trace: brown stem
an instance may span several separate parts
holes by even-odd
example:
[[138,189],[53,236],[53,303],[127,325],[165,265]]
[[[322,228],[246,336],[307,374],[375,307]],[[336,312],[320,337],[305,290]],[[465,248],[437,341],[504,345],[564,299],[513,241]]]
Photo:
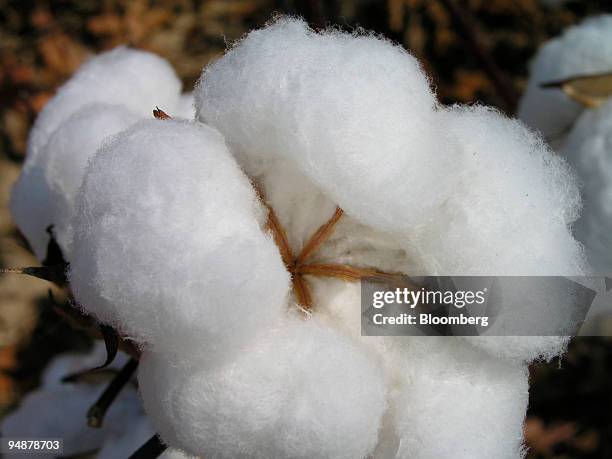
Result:
[[343,211],[340,207],[336,207],[335,211],[331,218],[325,223],[319,227],[317,231],[313,234],[309,240],[304,246],[299,254],[295,263],[298,266],[302,265],[310,255],[316,251],[329,237],[331,235],[336,224],[343,215]]
[[306,280],[298,273],[294,273],[292,276],[292,283],[296,298],[299,304],[306,310],[311,310],[313,305],[312,298],[309,287]]
[[268,221],[267,225],[273,235],[275,242],[279,249],[284,264],[289,268],[294,265],[294,258],[293,253],[290,247],[286,233],[279,221],[272,207],[266,204],[262,199],[268,210]]
[[134,359],[130,359],[127,363],[115,377],[108,386],[97,401],[89,410],[87,414],[87,422],[90,427],[95,428],[101,427],[103,422],[104,417],[108,409],[119,393],[123,388],[127,384],[137,368],[138,364],[138,361]]

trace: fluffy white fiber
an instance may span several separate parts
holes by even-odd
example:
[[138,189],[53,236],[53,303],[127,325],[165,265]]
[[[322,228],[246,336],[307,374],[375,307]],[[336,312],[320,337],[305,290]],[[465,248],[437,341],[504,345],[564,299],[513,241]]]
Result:
[[104,139],[125,129],[138,120],[139,116],[121,105],[110,105],[99,103],[93,103],[82,107],[64,121],[52,134],[44,147],[28,161],[29,167],[25,168],[13,190],[11,198],[11,211],[16,223],[32,246],[37,256],[41,259],[45,256],[49,237],[45,230],[50,225],[54,225],[54,233],[66,259],[70,259],[69,249],[72,236],[71,221],[73,215],[75,199],[89,159],[101,145]]
[[77,202],[76,229],[72,261],[71,284],[75,296],[84,309],[103,321],[112,324],[139,343],[181,354],[187,352],[186,345],[199,348],[197,354],[207,359],[220,359],[227,352],[236,350],[263,326],[278,319],[285,309],[289,278],[272,238],[264,233],[260,226],[265,215],[247,178],[239,169],[218,132],[204,125],[182,121],[150,119],[139,123],[107,143],[90,162]]
[[457,166],[447,173],[461,176],[459,184],[448,197],[428,230],[440,234],[439,238],[426,240],[427,234],[423,234],[423,250],[437,265],[430,266],[430,271],[453,275],[576,275],[582,273],[585,268],[580,245],[572,236],[569,227],[576,218],[580,209],[580,199],[576,181],[567,164],[556,156],[542,140],[517,121],[508,119],[494,110],[482,107],[456,107],[440,112],[442,126],[446,127],[459,145],[460,153],[456,156]]
[[539,87],[543,83],[559,81],[572,77],[612,72],[612,15],[602,15],[588,19],[577,25],[566,29],[561,36],[548,42],[539,50],[532,63],[530,77],[527,89],[521,100],[518,113],[520,118],[534,128],[539,130],[548,139],[556,145],[560,145],[574,122],[583,110],[582,106],[568,97],[559,89],[546,89]]
[[576,123],[563,148],[562,153],[577,172],[582,181],[582,194],[584,201],[584,208],[581,216],[576,225],[576,235],[578,239],[584,242],[590,264],[596,272],[608,273],[612,271],[612,206],[612,101],[597,109],[586,110]]
[[457,346],[453,339],[434,337],[410,338],[411,344],[399,363],[405,375],[405,382],[398,387],[393,403],[398,434],[401,439],[396,457],[426,459],[449,458],[461,459],[484,458],[514,459],[523,457],[522,427],[528,402],[528,371],[525,365],[510,365],[473,349]]
[[[280,19],[262,30],[252,32],[219,60],[204,70],[196,94],[196,111],[199,119],[218,128],[238,156],[246,161],[249,172],[256,173],[252,164],[277,155],[294,161],[300,170],[342,208],[371,225],[387,229],[414,226],[429,209],[441,203],[441,199],[454,183],[445,171],[452,168],[452,147],[444,142],[444,131],[435,132],[435,97],[418,61],[402,48],[375,36],[363,33],[347,34],[332,29],[320,34],[314,33],[302,20]],[[429,189],[427,194],[414,191]]]
[[39,260],[45,257],[49,236],[45,230],[49,225],[54,224],[59,244],[68,260],[71,237],[70,221],[72,217],[74,197],[82,180],[83,170],[89,158],[97,150],[104,139],[126,128],[140,117],[150,117],[153,109],[158,105],[169,111],[180,110],[182,116],[192,117],[187,109],[189,96],[180,97],[180,83],[173,70],[165,60],[151,53],[120,47],[90,59],[58,91],[38,117],[30,133],[26,159],[22,173],[11,197],[11,211],[19,228],[30,243]]
[[175,117],[191,120],[193,120],[195,116],[194,96],[193,92],[183,93],[180,98],[177,106],[175,111],[171,115]]
[[92,58],[82,65],[70,80],[60,88],[55,96],[45,107],[36,121],[28,141],[28,159],[25,165],[26,169],[44,146],[50,136],[60,124],[82,106],[91,103],[102,103],[122,105],[144,117],[148,117],[155,106],[162,107],[170,113],[176,108],[180,94],[181,84],[170,64],[160,57],[149,52],[123,47],[119,47]]
[[206,369],[191,365],[178,365],[152,354],[145,354],[140,362],[139,379],[146,407],[163,437],[176,442],[189,452],[206,457],[225,458],[243,457],[260,458],[364,458],[376,447],[380,422],[385,409],[385,384],[381,368],[350,340],[321,325],[314,319],[290,318],[281,325],[263,334],[236,359],[217,367]]

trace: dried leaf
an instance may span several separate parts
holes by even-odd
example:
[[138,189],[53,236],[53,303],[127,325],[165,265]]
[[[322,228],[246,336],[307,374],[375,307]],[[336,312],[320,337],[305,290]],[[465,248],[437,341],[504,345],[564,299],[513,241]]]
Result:
[[153,110],[153,115],[156,119],[163,120],[171,119],[171,116],[170,116],[165,112],[157,107]]
[[22,274],[27,275],[52,282],[61,287],[65,286],[66,279],[65,270],[65,266],[61,265],[54,265],[52,266],[31,267],[15,268],[6,268],[0,269],[0,274]]
[[612,73],[602,73],[604,74],[576,76],[560,81],[543,83],[539,86],[543,88],[559,88],[569,97],[588,108],[593,108],[602,105],[612,94]]

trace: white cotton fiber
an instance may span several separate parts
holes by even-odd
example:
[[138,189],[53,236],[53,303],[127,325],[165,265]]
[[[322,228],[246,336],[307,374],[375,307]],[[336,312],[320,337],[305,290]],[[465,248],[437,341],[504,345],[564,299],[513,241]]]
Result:
[[219,129],[248,172],[256,176],[262,166],[276,157],[287,158],[349,214],[379,228],[414,227],[431,207],[439,205],[453,183],[451,158],[452,148],[444,145],[445,131],[436,130],[435,115],[436,99],[418,61],[403,49],[379,37],[361,32],[349,34],[332,29],[316,34],[300,19],[280,18],[263,29],[254,31],[235,45],[221,58],[205,69],[196,90],[196,112],[199,119]]
[[174,445],[195,455],[219,458],[249,457],[254,458],[365,458],[376,446],[381,418],[386,407],[386,390],[381,368],[351,341],[318,324],[315,319],[305,320],[297,318],[289,320],[280,327],[260,335],[257,341],[234,360],[208,370],[191,365],[177,365],[167,359],[151,354],[143,354],[139,370],[139,380],[146,410],[162,437]]
[[[435,218],[435,229],[417,237],[422,251],[431,257],[428,271],[445,275],[524,276],[582,276],[588,271],[581,246],[572,236],[570,226],[577,216],[580,204],[576,181],[567,164],[550,150],[542,140],[516,121],[509,120],[491,109],[454,107],[441,114],[442,121],[461,147],[461,156],[456,160],[464,166],[456,172],[461,175],[458,187]],[[538,281],[525,285],[525,291],[511,292],[504,296],[506,309],[500,319],[487,333],[491,335],[508,334],[504,330],[522,330],[524,334],[565,334],[569,325],[575,322],[575,304],[567,300],[566,292]],[[500,357],[531,361],[539,357],[548,359],[564,350],[568,339],[554,336],[534,337],[521,336],[497,338],[467,338],[472,342],[487,349]]]
[[45,256],[49,237],[45,229],[50,225],[54,225],[54,233],[66,260],[70,260],[69,248],[72,237],[71,221],[74,211],[75,199],[88,161],[105,139],[125,129],[138,120],[140,116],[120,105],[111,105],[99,103],[93,103],[82,107],[62,122],[49,138],[48,142],[29,162],[29,167],[25,168],[15,186],[11,196],[11,213],[17,225],[30,243],[37,257],[42,260]]
[[400,439],[396,459],[434,459],[443,458],[466,459],[518,459],[524,456],[522,441],[523,424],[528,400],[528,374],[526,366],[504,362],[461,344],[456,338],[432,337],[411,338],[400,364],[406,381],[397,388],[392,409],[395,420],[396,435]]
[[180,94],[181,84],[170,64],[162,58],[149,52],[123,47],[119,47],[89,59],[60,89],[39,115],[30,133],[26,163],[26,169],[47,142],[49,137],[60,124],[80,108],[87,104],[94,103],[120,104],[142,116],[150,116],[155,106],[164,107],[169,114],[176,108]]
[[22,173],[11,199],[11,211],[19,228],[30,243],[37,257],[42,260],[45,256],[49,235],[44,231],[49,224],[55,224],[60,246],[66,253],[69,249],[71,235],[68,221],[72,211],[71,206],[76,190],[82,179],[81,171],[87,161],[105,137],[125,128],[139,117],[150,117],[156,105],[164,107],[171,112],[185,104],[179,100],[181,84],[168,62],[152,53],[123,47],[119,47],[90,59],[62,86],[36,119],[29,136],[27,154]]
[[193,92],[189,92],[181,95],[176,110],[172,115],[173,117],[186,119],[193,120],[195,116],[194,97]]
[[75,237],[70,279],[75,298],[82,307],[103,322],[111,324],[142,345],[183,355],[186,345],[198,347],[197,358],[218,359],[246,342],[265,325],[278,319],[285,311],[289,277],[273,239],[260,228],[266,216],[258,201],[254,190],[229,153],[222,138],[216,130],[198,123],[183,121],[153,120],[143,121],[117,136],[97,153],[90,163],[77,200],[77,213],[74,223]]
[[574,126],[563,149],[562,153],[578,174],[582,184],[582,195],[584,202],[584,207],[580,218],[576,224],[576,236],[585,246],[589,262],[595,271],[604,274],[612,273],[612,101],[599,108],[585,111]]
[[540,84],[560,81],[572,77],[612,72],[612,15],[603,15],[589,18],[577,25],[566,29],[562,35],[546,43],[538,52],[531,65],[531,72],[527,89],[521,100],[518,112],[519,117],[530,126],[540,131],[547,139],[555,144],[560,144],[570,128],[583,109],[581,105],[572,100],[559,89],[540,88]]
[[422,234],[421,250],[431,257],[430,272],[446,275],[522,275],[582,275],[586,269],[581,247],[573,237],[569,228],[578,215],[580,208],[580,199],[576,180],[568,165],[551,151],[543,141],[519,122],[507,118],[495,111],[484,107],[466,107],[456,106],[441,113],[441,123],[452,135],[460,147],[455,174],[459,175],[459,184],[432,220],[433,234]]

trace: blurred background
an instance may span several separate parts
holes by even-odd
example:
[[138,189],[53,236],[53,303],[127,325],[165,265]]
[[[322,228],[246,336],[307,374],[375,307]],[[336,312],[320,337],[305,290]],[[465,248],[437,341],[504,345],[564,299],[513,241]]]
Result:
[[[17,178],[25,152],[28,132],[35,117],[56,90],[88,56],[123,43],[158,53],[172,63],[188,91],[193,87],[204,65],[250,29],[263,25],[275,12],[301,15],[316,29],[332,24],[348,30],[358,27],[373,30],[405,46],[423,62],[443,102],[484,102],[512,115],[527,79],[529,61],[541,43],[587,16],[612,11],[610,1],[506,0],[299,0],[96,0],[60,0],[56,1],[0,0],[0,267],[37,265],[11,221],[7,206],[11,186]],[[531,403],[525,427],[531,458],[612,458],[612,341],[605,338],[576,338],[564,359],[531,366]],[[0,417],[18,406],[24,395],[38,386],[43,369],[54,356],[68,350],[87,351],[92,345],[90,338],[74,329],[53,310],[46,282],[14,275],[0,275]]]

